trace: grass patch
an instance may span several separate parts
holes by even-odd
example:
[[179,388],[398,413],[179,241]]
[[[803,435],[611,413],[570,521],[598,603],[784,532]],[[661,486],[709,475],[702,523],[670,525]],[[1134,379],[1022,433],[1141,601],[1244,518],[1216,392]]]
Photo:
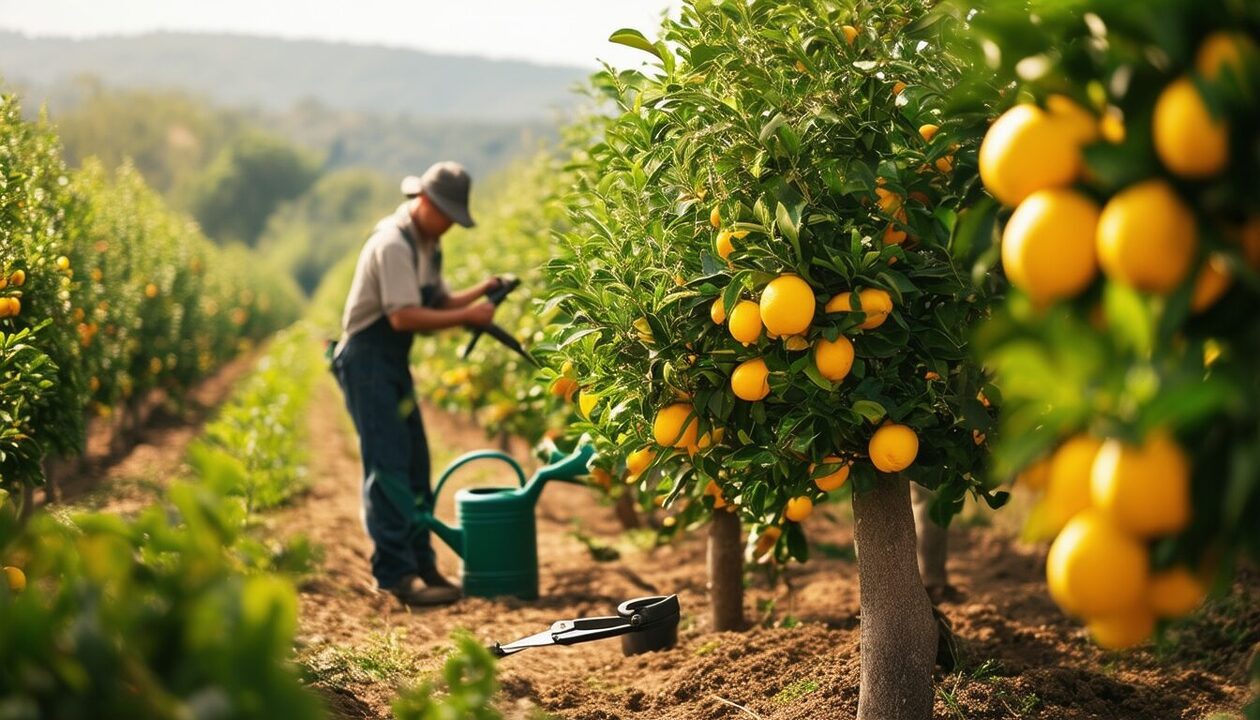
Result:
[[806,678],[806,679],[797,680],[781,689],[772,699],[776,704],[785,705],[792,703],[811,693],[815,692],[819,687],[819,683],[815,680]]
[[414,680],[418,656],[406,646],[404,633],[397,631],[371,634],[363,645],[355,646],[328,645],[301,660],[309,681],[319,682],[338,687],[379,682],[402,685]]

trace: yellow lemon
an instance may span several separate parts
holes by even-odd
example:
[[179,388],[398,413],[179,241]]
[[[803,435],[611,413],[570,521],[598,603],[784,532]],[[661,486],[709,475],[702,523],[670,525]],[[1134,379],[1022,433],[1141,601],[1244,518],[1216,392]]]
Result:
[[696,451],[704,450],[714,445],[722,443],[725,433],[725,428],[718,427],[705,432],[698,439],[694,447]]
[[23,571],[16,567],[8,566],[3,568],[10,591],[16,593],[24,591],[27,584],[27,580]]
[[1096,511],[1086,510],[1070,519],[1052,544],[1046,560],[1047,581],[1052,598],[1066,611],[1077,616],[1092,618],[1114,614],[1136,606],[1144,599],[1147,589],[1149,557],[1145,545],[1123,531],[1104,515]]
[[651,447],[644,447],[630,453],[626,459],[627,472],[633,477],[641,475],[651,464],[656,457],[656,453]]
[[[892,295],[882,289],[865,289],[858,292],[860,311],[866,313],[866,319],[859,325],[859,329],[875,329],[884,323],[893,309]],[[824,309],[826,313],[841,312],[854,312],[850,298],[851,292],[842,292],[831,298],[827,303]]]
[[801,522],[808,518],[813,512],[813,502],[811,498],[807,496],[800,496],[788,500],[784,512],[785,517],[792,522]]
[[716,239],[715,244],[716,251],[723,260],[728,260],[734,250],[734,246],[732,242],[732,232],[728,230],[724,230],[719,233]]
[[718,297],[710,306],[710,318],[715,324],[720,325],[724,323],[726,319],[726,314],[722,298]]
[[[850,474],[851,466],[841,458],[833,455],[823,459],[822,464],[827,465],[842,463],[838,469],[826,475],[814,478],[815,485],[823,492],[831,492],[843,486]],[[811,476],[816,468],[816,464],[811,464],[809,469]]]
[[768,369],[764,360],[760,358],[745,361],[735,368],[730,380],[730,386],[735,395],[741,399],[748,401],[758,401],[763,399],[769,394],[770,388],[768,384]]
[[890,224],[885,229],[883,236],[883,242],[887,245],[899,245],[906,240],[908,235],[905,231],[899,229],[894,225]]
[[9,281],[14,287],[19,287],[23,286],[26,278],[26,275],[24,271],[19,269],[14,271],[9,277]]
[[845,25],[841,28],[844,36],[848,44],[852,45],[855,41],[859,34],[859,31],[853,26],[849,25]]
[[716,205],[711,210],[709,221],[712,227],[716,229],[720,228],[722,220],[721,217],[720,206]]
[[1099,132],[1106,141],[1112,144],[1120,144],[1124,142],[1126,137],[1126,130],[1122,110],[1113,106],[1107,108],[1099,122]]
[[1213,253],[1204,264],[1195,282],[1192,295],[1191,304],[1192,311],[1196,313],[1202,312],[1210,308],[1228,289],[1232,281],[1232,277],[1226,257],[1219,253]]
[[821,337],[814,345],[814,362],[820,374],[825,378],[834,382],[843,380],[850,372],[854,359],[854,348],[848,337],[840,336],[834,341],[829,341]]
[[589,420],[591,413],[597,405],[599,400],[598,396],[594,393],[584,389],[579,392],[578,397],[578,408],[581,416]]
[[756,537],[754,551],[754,558],[759,558],[766,555],[772,551],[776,545],[782,533],[781,529],[776,526],[770,526],[763,529]]
[[1155,617],[1149,608],[1139,605],[1109,615],[1090,619],[1087,628],[1091,636],[1098,645],[1109,650],[1123,650],[1138,646],[1146,641],[1154,633]]
[[918,132],[925,142],[931,142],[939,130],[938,126],[934,124],[925,124],[919,127]]
[[875,191],[878,205],[885,214],[893,215],[903,208],[904,200],[900,194],[886,189],[882,187],[877,187]]
[[805,350],[810,347],[810,343],[804,335],[794,335],[784,338],[784,346],[786,350],[795,352]]
[[1021,485],[1037,492],[1043,491],[1047,486],[1049,482],[1051,463],[1051,458],[1042,458],[1029,465],[1018,476],[1016,482]]
[[1109,278],[1145,292],[1169,293],[1179,286],[1189,272],[1198,244],[1195,218],[1168,183],[1162,180],[1147,180],[1120,191],[1108,201],[1100,215],[1097,234],[1099,263]]
[[1003,232],[1001,250],[1003,266],[1011,283],[1026,292],[1038,305],[1076,296],[1090,285],[1097,273],[1096,234],[1100,212],[1098,205],[1085,195],[1070,189],[1055,188],[1035,192],[1022,202],[1011,216]]
[[1010,109],[995,121],[984,137],[979,152],[979,170],[986,188],[999,200],[1009,206],[1016,206],[1036,190],[1068,186],[1079,176],[1083,163],[1080,143],[1069,124],[1059,120],[1032,104],[1021,104]]
[[68,257],[64,256],[59,256],[55,261],[56,266],[59,270],[64,271],[69,270],[70,266],[70,261]]
[[868,454],[873,464],[879,470],[886,473],[898,472],[907,468],[913,463],[917,455],[919,443],[916,433],[910,428],[904,425],[890,423],[882,426],[874,433],[868,445]]
[[697,438],[697,422],[692,405],[685,403],[675,403],[659,410],[654,420],[653,427],[654,438],[657,444],[666,447],[680,448],[695,445]]
[[1246,56],[1255,52],[1255,44],[1248,36],[1236,32],[1218,31],[1206,38],[1200,46],[1196,56],[1196,70],[1210,80],[1216,80],[1225,69],[1229,69],[1236,73],[1242,73],[1245,68],[1244,61]]
[[744,300],[739,302],[731,312],[728,319],[728,329],[733,338],[745,345],[757,342],[761,335],[762,325],[761,313],[758,304],[751,301]]
[[1098,139],[1100,132],[1098,119],[1091,113],[1072,99],[1064,95],[1055,94],[1046,98],[1046,110],[1056,119],[1063,123],[1078,143],[1083,145],[1093,143]]
[[1101,440],[1085,435],[1078,435],[1065,442],[1051,457],[1043,504],[1046,511],[1046,519],[1051,530],[1056,531],[1061,528],[1074,516],[1090,506],[1092,468],[1102,444]]
[[10,297],[8,300],[8,313],[10,317],[16,317],[20,315],[22,307],[20,299],[16,297]]
[[551,391],[552,395],[559,398],[563,398],[567,402],[572,401],[573,395],[578,389],[578,383],[572,378],[561,376],[554,381],[551,387]]
[[1110,516],[1117,525],[1133,535],[1146,538],[1175,533],[1184,528],[1190,517],[1190,463],[1174,439],[1164,432],[1155,432],[1139,446],[1132,446],[1115,439],[1108,440],[1101,447],[1092,468],[1090,492],[1093,505]]
[[602,468],[595,468],[590,471],[590,475],[594,484],[605,489],[609,489],[612,484],[612,476],[608,471]]
[[1229,125],[1223,120],[1212,116],[1198,89],[1189,77],[1182,77],[1168,84],[1157,99],[1152,118],[1152,133],[1156,151],[1162,162],[1171,172],[1185,178],[1202,179],[1218,174],[1225,168],[1229,153]]
[[1183,566],[1177,566],[1170,569],[1154,573],[1150,576],[1148,601],[1149,605],[1156,615],[1165,618],[1178,618],[1187,615],[1196,609],[1203,601],[1206,595],[1206,588],[1198,578]]
[[787,336],[802,334],[808,329],[813,319],[816,303],[813,290],[808,283],[798,276],[789,274],[780,276],[768,283],[762,293],[759,306],[761,319],[768,331],[776,335]]

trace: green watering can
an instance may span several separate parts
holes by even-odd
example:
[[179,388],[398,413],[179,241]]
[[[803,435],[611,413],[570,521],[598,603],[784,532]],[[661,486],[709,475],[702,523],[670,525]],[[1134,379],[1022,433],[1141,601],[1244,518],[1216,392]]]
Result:
[[[594,454],[594,447],[583,444],[567,455],[554,450],[550,451],[550,463],[539,469],[527,480],[521,467],[512,457],[502,452],[488,450],[471,452],[457,458],[443,472],[433,493],[433,507],[418,504],[418,524],[431,530],[454,550],[462,559],[463,592],[465,596],[486,597],[510,595],[525,599],[537,599],[539,592],[535,507],[545,483],[554,480],[583,484],[575,479],[588,473],[588,463]],[[461,467],[478,460],[502,460],[514,470],[520,482],[520,488],[485,487],[460,489],[455,496],[459,527],[448,526],[434,516],[437,498],[447,480]]]

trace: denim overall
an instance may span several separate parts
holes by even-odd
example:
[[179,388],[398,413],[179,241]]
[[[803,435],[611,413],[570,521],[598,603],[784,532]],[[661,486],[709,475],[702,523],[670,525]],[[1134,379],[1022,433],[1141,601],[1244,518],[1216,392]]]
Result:
[[[367,328],[351,336],[333,362],[333,370],[342,389],[351,416],[359,435],[364,477],[362,492],[365,525],[375,547],[371,558],[372,572],[381,588],[393,587],[408,575],[417,574],[423,579],[437,573],[429,529],[415,525],[413,521],[417,498],[428,508],[432,505],[429,450],[408,361],[414,334],[395,331],[384,315]],[[437,287],[423,287],[421,294],[425,307],[437,305]]]

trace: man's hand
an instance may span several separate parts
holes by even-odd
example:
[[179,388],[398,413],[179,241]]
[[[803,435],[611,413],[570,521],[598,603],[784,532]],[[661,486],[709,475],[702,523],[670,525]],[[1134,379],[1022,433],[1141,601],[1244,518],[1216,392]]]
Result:
[[494,314],[497,306],[489,302],[482,302],[470,306],[464,310],[466,316],[465,321],[468,325],[476,327],[486,327],[492,323]]
[[492,276],[483,281],[481,295],[483,296],[497,290],[503,286],[503,280],[498,276]]

